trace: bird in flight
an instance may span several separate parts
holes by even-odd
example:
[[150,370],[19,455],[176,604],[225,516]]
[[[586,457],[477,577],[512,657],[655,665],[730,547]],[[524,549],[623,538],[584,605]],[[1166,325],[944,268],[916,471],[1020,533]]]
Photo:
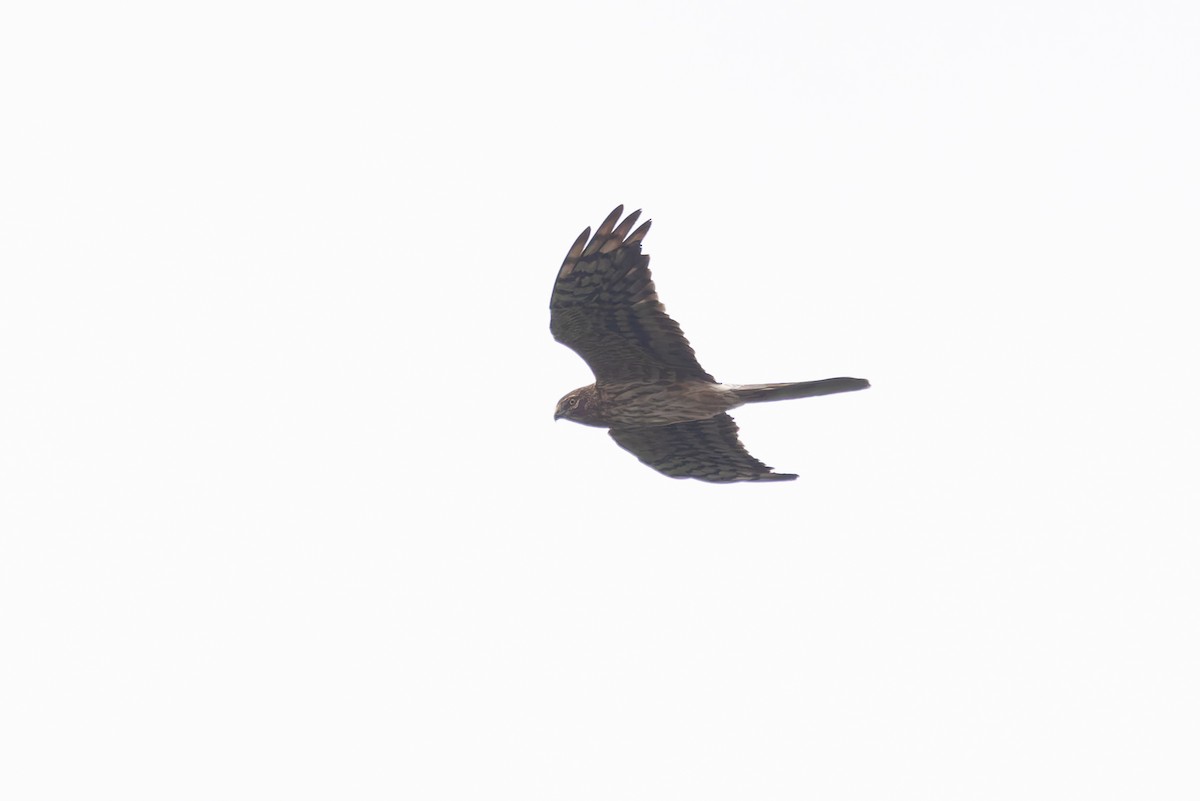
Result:
[[617,206],[592,236],[586,228],[570,249],[557,275],[551,298],[551,331],[555,339],[578,353],[593,371],[596,383],[569,392],[559,400],[554,417],[607,429],[617,444],[665,476],[719,482],[795,480],[798,475],[776,472],[749,454],[739,440],[737,425],[727,412],[743,404],[799,398],[860,390],[871,386],[865,379],[843,377],[804,382],[737,385],[719,383],[701,367],[679,325],[667,315],[655,289],[641,244],[651,225],[649,220],[633,231],[640,209],[619,221],[624,207]]

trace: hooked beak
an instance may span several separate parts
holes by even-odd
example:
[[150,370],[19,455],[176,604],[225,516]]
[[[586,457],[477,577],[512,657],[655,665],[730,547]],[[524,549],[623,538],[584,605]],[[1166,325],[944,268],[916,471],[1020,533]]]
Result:
[[556,409],[555,413],[554,414],[554,420],[556,421],[562,417],[563,416],[561,412],[561,411]]

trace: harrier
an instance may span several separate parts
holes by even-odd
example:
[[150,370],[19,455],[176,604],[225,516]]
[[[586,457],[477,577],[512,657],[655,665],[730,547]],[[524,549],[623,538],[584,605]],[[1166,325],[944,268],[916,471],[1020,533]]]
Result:
[[618,205],[589,239],[590,227],[577,238],[558,273],[551,298],[551,331],[555,339],[581,355],[596,377],[595,383],[572,391],[559,400],[554,417],[607,429],[615,442],[650,467],[668,476],[718,482],[794,480],[798,475],[777,473],[749,454],[739,440],[737,424],[726,412],[744,404],[815,396],[860,390],[870,386],[867,380],[843,377],[808,382],[736,385],[719,383],[701,367],[679,325],[667,315],[657,296],[641,243],[650,228],[649,220],[630,233],[641,211],[635,211],[618,224],[624,207]]

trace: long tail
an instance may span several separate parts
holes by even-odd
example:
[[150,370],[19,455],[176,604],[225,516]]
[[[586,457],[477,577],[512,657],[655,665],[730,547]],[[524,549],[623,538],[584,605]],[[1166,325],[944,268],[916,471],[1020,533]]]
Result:
[[862,390],[871,386],[867,380],[857,378],[840,377],[804,382],[737,385],[733,389],[743,403],[753,403],[801,398]]

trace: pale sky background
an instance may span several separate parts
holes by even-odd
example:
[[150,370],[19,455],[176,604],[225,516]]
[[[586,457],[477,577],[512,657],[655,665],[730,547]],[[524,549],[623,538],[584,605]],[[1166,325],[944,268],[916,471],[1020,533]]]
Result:
[[[1193,2],[638,3],[12,3],[0,17],[0,700],[0,797],[15,799],[738,799],[1192,799],[1200,797],[1200,470],[1200,291],[1200,6]],[[645,244],[662,298],[713,375],[732,383],[865,376],[869,392],[745,408],[735,413],[751,453],[800,479],[788,484],[717,486],[660,477],[594,430],[551,419],[555,401],[591,374],[547,333],[550,285],[571,241],[621,202],[656,220]]]

